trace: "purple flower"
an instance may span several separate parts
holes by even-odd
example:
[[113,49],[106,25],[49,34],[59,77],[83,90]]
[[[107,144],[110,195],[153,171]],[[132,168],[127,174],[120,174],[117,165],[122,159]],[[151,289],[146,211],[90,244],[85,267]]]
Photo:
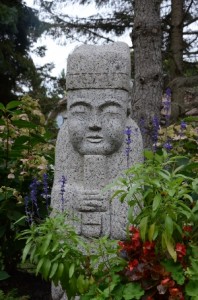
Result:
[[163,146],[168,152],[173,148],[172,143],[171,145],[170,141],[167,141]]
[[48,176],[45,172],[45,174],[43,174],[43,182],[42,180],[43,184],[43,193],[41,195],[45,200],[46,202],[46,207],[48,212],[49,210],[49,201],[51,197],[48,190],[49,190],[48,183]]
[[187,125],[183,119],[180,124],[180,133],[179,131],[180,139],[183,135],[183,132],[186,130],[187,126]]
[[132,133],[131,126],[127,126],[125,130],[124,131],[124,135],[125,133],[127,137],[125,141],[126,142],[126,146],[125,153],[127,157],[127,168],[129,168],[129,157],[130,153],[132,150],[130,144],[132,143],[131,136]]
[[63,213],[64,211],[64,205],[65,201],[64,196],[65,189],[65,185],[67,181],[66,177],[63,175],[62,176],[60,181],[61,185],[60,189],[61,201],[61,209]]
[[154,152],[156,152],[158,139],[158,132],[160,127],[159,120],[157,116],[154,116],[152,122],[153,120],[153,132],[152,136],[153,140],[153,148]]
[[33,207],[35,207],[38,215],[39,215],[39,210],[37,202],[37,197],[38,187],[40,184],[40,182],[36,180],[36,179],[35,177],[30,185],[30,199],[32,203]]
[[185,121],[182,120],[180,126],[181,131],[185,130],[187,127],[187,123],[186,125]]

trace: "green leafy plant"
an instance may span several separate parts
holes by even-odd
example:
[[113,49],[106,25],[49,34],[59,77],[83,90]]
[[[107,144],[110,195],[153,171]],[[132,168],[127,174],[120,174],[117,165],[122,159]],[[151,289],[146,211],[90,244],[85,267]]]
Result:
[[[16,234],[27,227],[27,223],[24,217],[24,197],[28,191],[30,182],[34,176],[41,179],[45,171],[52,174],[52,170],[49,166],[53,161],[54,145],[51,144],[50,137],[45,128],[45,119],[40,109],[38,102],[28,96],[24,96],[20,101],[11,101],[5,106],[0,102],[0,179],[1,183],[0,188],[0,273],[0,279],[6,279],[6,272],[13,272],[20,261],[21,252],[24,246],[23,242],[16,239]],[[14,223],[20,219],[20,222]]]
[[[126,171],[126,176],[118,180],[115,184],[118,188],[113,197],[119,195],[121,201],[127,201],[129,205],[129,222],[134,225],[129,229],[131,233],[128,240],[119,243],[121,252],[125,253],[126,258],[128,265],[123,272],[126,277],[132,282],[139,282],[144,290],[146,299],[184,299],[184,293],[187,300],[191,296],[196,296],[197,273],[196,262],[197,264],[198,242],[197,225],[198,215],[198,178],[188,177],[189,168],[193,168],[192,173],[193,175],[198,166],[194,161],[193,165],[189,159],[179,156],[172,156],[163,149],[160,154],[149,151],[145,152],[146,160],[143,164],[138,164]],[[133,213],[138,210],[137,214]]]
[[[50,279],[56,286],[60,283],[62,287],[67,293],[68,298],[72,299],[77,295],[82,295],[82,299],[110,299],[119,287],[124,291],[121,292],[127,295],[127,287],[123,290],[118,274],[116,277],[115,273],[123,269],[124,260],[116,255],[118,246],[116,241],[109,241],[105,236],[99,239],[91,240],[89,245],[85,239],[78,235],[70,224],[67,213],[57,213],[54,217],[48,218],[39,225],[32,224],[29,228],[19,235],[19,239],[26,239],[26,245],[23,251],[23,255],[22,259],[23,263],[29,258],[30,262],[36,264],[36,274],[40,273],[45,280]],[[126,295],[123,299],[128,299]]]

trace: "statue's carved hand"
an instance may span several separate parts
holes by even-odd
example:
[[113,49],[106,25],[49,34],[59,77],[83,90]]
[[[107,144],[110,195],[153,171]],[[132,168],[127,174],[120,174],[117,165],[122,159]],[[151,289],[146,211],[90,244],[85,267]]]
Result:
[[93,191],[84,190],[81,196],[81,200],[76,203],[76,209],[82,212],[102,212],[107,211],[108,204],[107,199],[105,196],[106,195],[101,195],[98,190],[91,190]]

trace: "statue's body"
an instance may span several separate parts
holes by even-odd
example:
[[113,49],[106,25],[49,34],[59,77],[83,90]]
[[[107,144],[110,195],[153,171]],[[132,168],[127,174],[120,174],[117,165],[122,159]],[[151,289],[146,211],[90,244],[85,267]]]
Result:
[[[128,46],[122,42],[106,46],[92,46],[86,45],[78,48],[68,57],[67,84],[67,118],[61,128],[57,140],[54,184],[52,194],[52,207],[59,210],[61,206],[60,199],[60,180],[63,175],[67,178],[65,197],[65,207],[71,215],[77,219],[74,224],[79,234],[89,238],[104,235],[117,239],[124,239],[127,225],[127,203],[121,204],[118,199],[111,201],[109,192],[102,193],[103,188],[121,174],[123,170],[127,168],[127,159],[125,152],[126,147],[124,131],[129,126],[132,132],[131,139],[131,152],[129,153],[128,164],[132,165],[142,160],[142,140],[138,127],[130,117],[131,102],[130,97],[131,86],[130,77],[130,55]],[[63,299],[55,291],[53,299]]]

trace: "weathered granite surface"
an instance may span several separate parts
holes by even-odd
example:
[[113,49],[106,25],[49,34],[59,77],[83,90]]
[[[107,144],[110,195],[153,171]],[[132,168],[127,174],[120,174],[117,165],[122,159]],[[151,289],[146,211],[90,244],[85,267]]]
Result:
[[[75,216],[79,221],[74,223],[78,233],[86,237],[99,237],[106,234],[111,238],[124,239],[127,225],[127,203],[121,204],[118,199],[110,201],[110,192],[102,192],[103,188],[117,177],[127,168],[126,147],[124,131],[127,126],[131,128],[132,132],[128,163],[131,165],[142,160],[142,139],[138,126],[130,117],[131,104],[130,55],[128,46],[124,43],[116,43],[111,45],[99,46],[84,45],[79,47],[69,56],[66,79],[68,106],[67,118],[61,128],[57,140],[55,166],[55,175],[52,193],[52,208],[61,211],[60,192],[60,179],[63,174],[67,179],[65,198],[65,207],[71,216]],[[53,289],[53,299],[65,299],[66,295],[61,295],[60,289]]]

